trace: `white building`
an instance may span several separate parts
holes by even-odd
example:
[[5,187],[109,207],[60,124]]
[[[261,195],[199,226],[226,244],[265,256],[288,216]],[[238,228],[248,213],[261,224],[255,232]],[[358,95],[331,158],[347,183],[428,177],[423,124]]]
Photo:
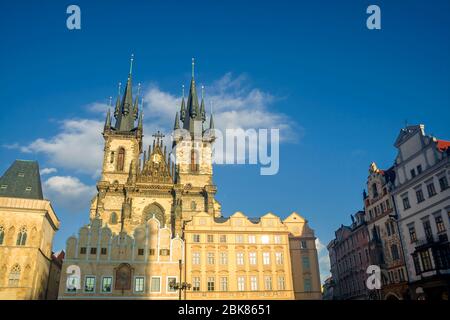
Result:
[[450,141],[439,140],[434,137],[425,135],[423,124],[407,127],[401,130],[395,144],[398,151],[394,168],[396,176],[394,189],[392,193],[398,214],[398,221],[401,232],[412,298],[440,299],[448,298],[450,287],[450,190],[449,186],[450,174]]

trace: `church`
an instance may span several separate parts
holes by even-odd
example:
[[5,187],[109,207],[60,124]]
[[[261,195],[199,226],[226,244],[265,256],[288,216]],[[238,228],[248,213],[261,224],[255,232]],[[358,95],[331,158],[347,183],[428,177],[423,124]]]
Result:
[[97,183],[97,195],[91,200],[89,224],[81,227],[77,236],[67,239],[65,259],[63,263],[58,297],[65,300],[72,299],[321,299],[318,260],[314,232],[303,217],[294,212],[283,220],[271,212],[257,218],[249,218],[239,211],[226,217],[222,215],[220,203],[216,199],[217,188],[213,178],[213,150],[215,135],[213,115],[207,118],[203,94],[198,98],[193,63],[188,98],[183,97],[179,111],[175,115],[172,146],[165,145],[161,132],[153,134],[153,143],[148,147],[143,145],[143,115],[139,92],[133,98],[132,71],[131,67],[123,94],[119,92],[113,114],[107,113],[103,131],[104,153],[101,175]]

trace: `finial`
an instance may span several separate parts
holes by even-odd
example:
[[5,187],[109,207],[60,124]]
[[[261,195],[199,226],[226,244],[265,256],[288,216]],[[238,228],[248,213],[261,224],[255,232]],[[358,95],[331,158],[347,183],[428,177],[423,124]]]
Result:
[[141,106],[142,112],[141,110],[142,114],[144,110],[144,99],[142,96],[141,101]]
[[132,52],[130,62],[130,69],[129,73],[130,75],[132,74],[132,70],[134,58],[134,54]]
[[210,104],[210,112],[212,115],[213,111],[213,102],[211,99]]
[[111,107],[112,105],[112,96],[109,97],[109,102],[108,106]]
[[139,81],[138,86],[137,94],[139,97],[141,88],[141,83]]
[[204,87],[205,89],[204,85],[201,86],[201,90],[202,100],[204,97]]
[[182,96],[184,99],[185,95],[185,88],[183,84],[182,86]]
[[192,78],[194,78],[194,74],[195,64],[195,60],[196,59],[192,58]]
[[122,85],[120,81],[118,84],[118,93],[120,96],[121,92],[121,85]]

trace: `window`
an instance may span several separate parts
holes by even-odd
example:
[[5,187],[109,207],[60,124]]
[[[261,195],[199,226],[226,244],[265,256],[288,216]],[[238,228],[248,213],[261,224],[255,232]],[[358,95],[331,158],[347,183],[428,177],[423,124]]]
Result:
[[236,255],[236,261],[237,265],[244,265],[244,253],[242,252],[238,252]]
[[215,259],[214,252],[208,252],[207,255],[207,262],[210,266],[211,265],[215,264]]
[[278,290],[285,290],[285,277],[283,276],[278,276]]
[[101,248],[101,255],[106,255],[107,253],[107,248]]
[[227,265],[228,263],[228,253],[226,252],[220,252],[220,264],[223,265]]
[[32,188],[29,186],[25,188],[25,191],[31,191]]
[[272,289],[272,277],[270,276],[265,276],[264,279],[264,286],[265,290],[267,290],[271,291]]
[[444,176],[445,177],[441,177],[439,180],[440,187],[441,191],[443,191],[447,189],[449,187],[447,178]]
[[372,190],[373,196],[374,198],[378,197],[378,192],[376,183],[373,183],[372,186]]
[[282,243],[282,239],[281,235],[276,235],[275,234],[274,239],[275,244],[280,244]]
[[307,247],[307,242],[305,240],[301,240],[301,249],[306,249]]
[[270,253],[268,252],[263,252],[263,264],[265,265],[269,265],[270,263]]
[[195,172],[198,171],[198,156],[197,152],[193,149],[191,151],[191,171]]
[[214,291],[215,289],[215,278],[213,277],[208,277],[207,280],[207,290],[210,291]]
[[1,185],[1,189],[6,189],[7,187],[7,185]]
[[416,275],[420,275],[421,271],[420,265],[419,258],[417,254],[418,253],[414,253],[412,256],[413,256],[413,260],[415,269]]
[[281,252],[276,252],[275,255],[276,264],[281,265],[283,264],[283,253]]
[[244,236],[242,235],[236,235],[236,243],[243,243],[244,241]]
[[305,270],[309,270],[310,268],[310,260],[308,256],[304,256],[302,257],[302,261],[303,269]]
[[116,212],[112,212],[110,216],[110,224],[117,224],[117,216]]
[[256,265],[257,263],[256,252],[250,252],[249,255],[249,261],[250,265]]
[[12,268],[9,275],[8,283],[9,287],[18,287],[19,285],[21,269],[19,265],[17,264],[15,264]]
[[144,277],[138,276],[140,277],[135,277],[135,279],[134,292],[139,293],[145,292],[144,291]]
[[244,276],[240,276],[237,278],[238,286],[238,291],[245,291],[245,278]]
[[406,210],[410,208],[409,198],[407,196],[402,199],[404,210]]
[[174,288],[175,283],[176,285],[177,279],[176,277],[167,277],[167,292],[174,292],[178,291]]
[[254,235],[249,235],[248,238],[248,242],[252,244],[256,243],[256,236]]
[[125,150],[124,148],[120,148],[118,153],[117,166],[117,171],[123,171],[124,169]]
[[155,249],[149,249],[149,254],[150,256],[154,256],[155,254]]
[[86,276],[85,278],[85,282],[84,291],[87,293],[93,293],[95,290],[95,280],[96,280],[95,276]]
[[161,290],[161,278],[159,277],[152,277],[151,280],[151,289],[150,287],[151,292],[160,292]]
[[417,202],[420,203],[424,201],[425,200],[422,189],[418,189],[420,190],[416,190],[416,192]]
[[94,254],[93,255],[97,254],[97,248],[93,247],[91,248],[90,249],[90,254]]
[[221,242],[219,243],[226,243],[227,242],[227,238],[226,235],[220,235],[219,241]]
[[417,174],[421,174],[422,172],[422,167],[423,166],[419,165],[417,167]]
[[416,175],[415,169],[411,169],[410,171],[411,175],[411,178],[414,178]]
[[2,226],[0,226],[0,245],[2,245],[4,240],[4,227]]
[[412,225],[408,227],[409,231],[410,239],[411,243],[413,243],[417,241],[417,237],[415,229],[416,228]]
[[17,238],[16,245],[19,246],[24,246],[26,245],[27,233],[26,227],[22,227],[19,232]]
[[103,277],[102,280],[101,289],[101,293],[111,293],[112,291],[112,277]]
[[209,243],[213,243],[214,241],[214,235],[209,235],[211,234],[207,235],[207,242]]
[[228,291],[228,278],[226,277],[220,277],[220,291]]
[[427,271],[432,270],[432,265],[430,255],[428,250],[426,250],[420,252],[421,260],[423,268],[423,271]]
[[445,233],[446,231],[444,223],[441,215],[439,214],[440,215],[435,215],[435,224],[436,222],[437,233]]
[[144,249],[143,248],[139,248],[138,250],[138,254],[139,256],[143,256],[144,254]]
[[193,283],[192,290],[195,291],[200,291],[200,277],[193,277]]
[[80,254],[86,254],[87,250],[87,248],[85,247],[81,247],[80,250]]
[[193,234],[193,242],[195,243],[199,243],[200,241],[200,235],[198,234]]
[[259,290],[258,289],[257,282],[257,277],[255,276],[250,276],[250,290],[255,291]]
[[311,280],[310,278],[305,278],[304,281],[304,291],[307,292],[311,292],[312,289]]
[[163,256],[169,256],[170,254],[170,250],[168,249],[160,249],[160,255]]
[[427,219],[426,219],[422,221],[425,235],[427,239],[432,239],[433,235],[432,236],[432,231],[430,221]]
[[433,182],[432,182],[427,185],[428,196],[431,197],[437,194],[436,193],[435,187]]
[[261,236],[261,243],[264,244],[268,244],[269,242],[269,237],[268,235],[265,235]]
[[200,253],[198,252],[194,252],[192,255],[192,264],[195,265],[199,265],[200,263]]
[[398,248],[396,244],[392,244],[394,245],[391,245],[391,252],[392,258],[395,262],[395,260],[399,260],[400,258]]

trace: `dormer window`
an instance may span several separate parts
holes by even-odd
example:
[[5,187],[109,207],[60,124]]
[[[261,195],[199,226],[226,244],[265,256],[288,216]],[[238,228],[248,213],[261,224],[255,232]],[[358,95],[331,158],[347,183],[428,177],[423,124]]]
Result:
[[23,172],[19,172],[18,175],[18,177],[24,177],[24,173]]
[[26,187],[25,191],[26,190],[27,191],[31,191],[32,188],[30,187]]
[[1,188],[2,189],[6,189],[7,187],[7,185],[1,185],[0,189]]

